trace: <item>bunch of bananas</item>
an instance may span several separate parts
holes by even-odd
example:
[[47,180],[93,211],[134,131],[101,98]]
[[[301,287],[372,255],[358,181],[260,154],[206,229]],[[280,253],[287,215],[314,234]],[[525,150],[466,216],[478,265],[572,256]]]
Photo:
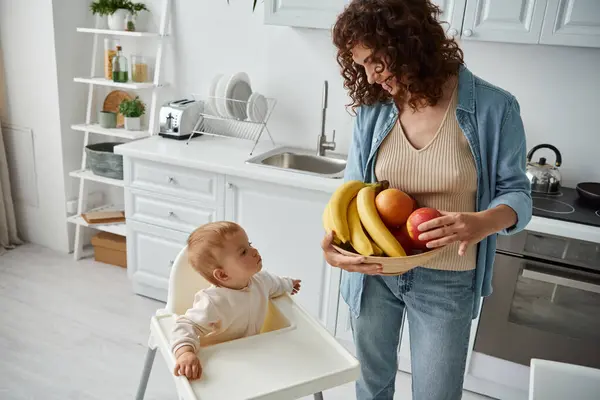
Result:
[[323,224],[327,233],[334,232],[334,243],[341,246],[350,246],[358,253],[364,256],[378,256],[401,257],[407,256],[404,249],[385,225],[378,214],[375,203],[375,197],[381,191],[389,187],[389,182],[385,181],[369,184],[356,180],[352,180],[344,183],[338,187],[331,197],[323,213]]

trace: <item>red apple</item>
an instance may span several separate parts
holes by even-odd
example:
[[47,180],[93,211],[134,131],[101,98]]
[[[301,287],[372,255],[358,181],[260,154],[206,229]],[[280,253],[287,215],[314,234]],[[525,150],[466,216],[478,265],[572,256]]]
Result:
[[431,208],[426,207],[419,208],[411,213],[407,220],[406,225],[407,230],[410,238],[412,242],[413,248],[423,250],[427,249],[426,244],[429,241],[422,241],[418,239],[419,236],[422,232],[418,230],[418,226],[423,223],[428,221],[442,216],[438,210]]
[[401,245],[405,251],[407,255],[411,255],[413,246],[412,241],[408,233],[406,225],[402,225],[402,226],[391,231],[392,233]]

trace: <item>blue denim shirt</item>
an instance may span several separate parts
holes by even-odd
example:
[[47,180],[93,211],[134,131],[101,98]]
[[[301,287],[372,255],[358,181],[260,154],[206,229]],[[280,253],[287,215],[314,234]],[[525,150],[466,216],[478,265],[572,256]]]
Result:
[[[496,207],[503,204],[512,208],[517,214],[518,222],[513,226],[498,233],[508,235],[519,232],[529,223],[532,213],[532,201],[529,181],[526,175],[526,140],[518,102],[513,95],[473,75],[466,67],[461,66],[458,82],[458,104],[454,114],[470,146],[476,165],[478,179],[476,209],[480,211]],[[375,161],[379,147],[398,119],[398,110],[393,101],[358,108],[344,179],[376,182]],[[475,299],[472,318],[477,316],[482,296],[491,295],[492,270],[496,247],[496,233],[481,241],[478,245],[475,279]],[[364,278],[362,273],[342,271],[341,294],[354,316],[359,317]]]

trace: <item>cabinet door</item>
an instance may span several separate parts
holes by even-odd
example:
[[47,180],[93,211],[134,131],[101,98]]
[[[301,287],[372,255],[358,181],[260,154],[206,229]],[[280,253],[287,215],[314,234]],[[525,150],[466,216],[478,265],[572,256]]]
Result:
[[281,25],[299,27],[330,29],[335,22],[337,15],[342,12],[348,0],[265,0],[265,23],[272,25]]
[[600,47],[600,0],[548,0],[548,5],[546,11],[540,43],[543,44],[594,47]]
[[331,267],[325,262],[320,244],[324,234],[322,223],[322,213],[330,195],[322,192],[294,188],[240,178],[228,177],[226,196],[226,219],[239,223],[246,231],[250,240],[262,255],[265,270],[280,275],[302,280],[302,290],[293,298],[333,333],[335,329],[335,322],[339,289],[339,269]]
[[454,37],[459,36],[462,29],[463,19],[466,1],[467,0],[433,0],[433,3],[439,6],[442,10],[442,14],[439,19],[443,24],[449,37]]
[[186,243],[189,234],[139,222],[132,220],[127,220],[127,250],[128,274],[133,283],[134,293],[166,302],[170,272],[171,268],[176,257]]
[[466,40],[474,40],[537,44],[539,41],[547,0],[467,0],[464,21],[462,29],[462,38]]

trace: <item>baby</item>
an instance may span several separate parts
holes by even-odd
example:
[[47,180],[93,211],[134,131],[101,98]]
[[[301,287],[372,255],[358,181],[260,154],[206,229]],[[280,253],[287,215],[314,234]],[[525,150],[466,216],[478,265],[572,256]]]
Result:
[[175,376],[183,375],[192,380],[200,377],[202,370],[197,354],[199,347],[257,334],[261,330],[267,311],[269,299],[287,293],[296,294],[300,289],[300,280],[279,277],[262,270],[262,260],[260,254],[250,243],[245,231],[237,224],[230,222],[216,222],[203,225],[195,230],[188,239],[188,256],[190,265],[213,285],[196,293],[193,306],[176,319],[172,337],[172,347],[176,360],[174,371]]

